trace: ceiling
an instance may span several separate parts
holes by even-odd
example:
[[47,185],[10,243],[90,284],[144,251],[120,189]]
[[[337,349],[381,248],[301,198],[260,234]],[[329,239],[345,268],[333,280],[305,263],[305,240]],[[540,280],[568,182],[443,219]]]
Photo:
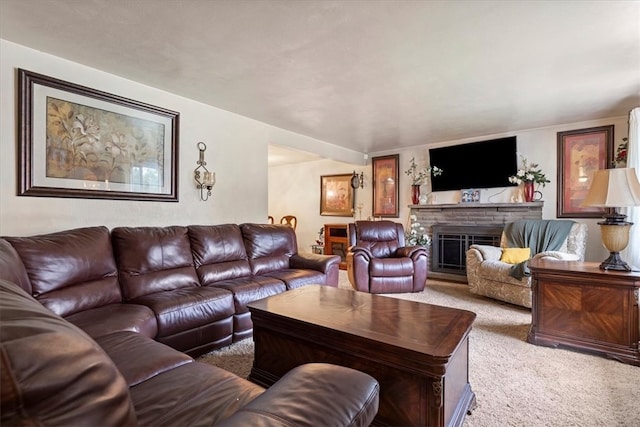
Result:
[[94,0],[0,0],[0,34],[1,38],[286,129],[362,153],[368,153],[623,115],[640,103],[640,1],[468,1],[372,0],[368,1],[274,0],[142,0],[130,1]]

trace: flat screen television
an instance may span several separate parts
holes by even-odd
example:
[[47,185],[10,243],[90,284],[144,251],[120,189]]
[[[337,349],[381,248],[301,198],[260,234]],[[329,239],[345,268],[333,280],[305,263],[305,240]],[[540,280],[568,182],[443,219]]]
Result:
[[499,187],[505,187],[515,185],[509,182],[508,177],[516,174],[518,165],[516,141],[516,136],[502,138],[444,147],[429,149],[430,164],[444,170],[441,175],[432,177],[432,191],[444,191],[477,188],[481,189]]

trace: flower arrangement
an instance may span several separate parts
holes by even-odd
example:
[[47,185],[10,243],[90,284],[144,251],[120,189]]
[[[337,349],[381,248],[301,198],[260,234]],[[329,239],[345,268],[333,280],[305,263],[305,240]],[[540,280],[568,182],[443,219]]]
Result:
[[550,182],[542,171],[537,163],[529,163],[525,157],[521,155],[522,167],[517,171],[516,175],[511,176],[508,178],[510,183],[516,184],[520,184],[524,182],[530,182],[540,184],[544,187],[548,183]]
[[417,221],[417,215],[410,215],[410,224],[409,229],[406,233],[405,237],[407,246],[422,246],[427,247],[431,245],[431,239],[426,232],[425,228]]
[[421,185],[427,183],[431,175],[438,176],[442,174],[444,171],[436,166],[431,167],[431,166],[418,170],[417,164],[415,162],[415,157],[411,157],[410,166],[404,173],[411,178],[413,185]]

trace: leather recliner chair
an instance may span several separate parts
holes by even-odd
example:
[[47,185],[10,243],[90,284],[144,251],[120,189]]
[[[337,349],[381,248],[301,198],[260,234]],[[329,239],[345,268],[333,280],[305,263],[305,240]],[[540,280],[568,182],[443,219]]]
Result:
[[402,224],[386,221],[357,221],[348,225],[349,247],[347,253],[347,270],[349,281],[355,290],[372,293],[395,293],[418,292],[424,289],[427,276],[428,257],[427,250],[422,246],[405,246],[405,236]]

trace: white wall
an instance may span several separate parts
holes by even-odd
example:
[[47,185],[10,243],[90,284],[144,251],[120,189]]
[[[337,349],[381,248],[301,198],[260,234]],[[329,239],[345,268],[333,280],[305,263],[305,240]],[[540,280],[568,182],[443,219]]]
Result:
[[[318,233],[325,223],[346,223],[353,220],[353,217],[320,216],[320,175],[347,174],[352,174],[354,170],[359,172],[364,171],[366,180],[370,181],[370,166],[357,165],[326,159],[322,160],[289,165],[284,165],[269,168],[269,215],[273,216],[277,223],[283,215],[295,215],[298,222],[296,232],[299,250],[303,252],[310,252],[312,245],[318,237]],[[362,213],[363,220],[371,214],[371,186],[365,184],[365,188],[354,190],[354,206],[363,201],[365,208]]]
[[[121,226],[212,224],[250,222],[265,222],[267,215],[267,146],[270,141],[282,139],[293,145],[307,142],[308,138],[259,122],[138,83],[0,39],[0,185],[0,235],[31,235],[91,225]],[[59,79],[179,112],[179,126],[178,203],[17,196],[17,165],[19,157],[17,151],[17,71],[18,67]],[[209,169],[216,172],[217,182],[208,202],[201,202],[192,177],[199,154],[196,145],[199,140],[207,144],[206,159]]]
[[[364,220],[372,214],[371,165],[364,166],[324,160],[294,165],[286,165],[269,169],[269,213],[277,219],[286,214],[297,215],[299,222],[297,233],[300,251],[310,251],[310,246],[315,240],[320,227],[325,223],[346,223],[352,221],[350,217],[319,216],[320,185],[320,175],[358,172],[365,171],[365,188],[356,190],[356,204],[363,201],[364,205],[362,216]],[[628,134],[627,116],[592,121],[566,124],[545,128],[518,131],[502,134],[481,136],[464,140],[440,142],[429,145],[442,146],[471,142],[513,135],[517,136],[518,152],[524,155],[529,161],[538,163],[550,181],[544,188],[540,187],[544,200],[543,219],[556,219],[557,187],[557,132],[614,124],[614,150]],[[410,159],[414,156],[419,166],[428,165],[428,146],[408,148],[369,154],[369,158],[383,155],[400,154],[400,208],[399,217],[395,220],[407,226],[411,199],[410,188],[411,182],[404,172],[409,166]],[[602,262],[609,254],[601,243],[600,230],[597,224],[600,219],[574,218],[575,221],[587,223],[589,230],[589,237],[585,260]],[[509,203],[517,187],[482,189],[481,202]],[[434,193],[439,204],[458,203],[460,199],[458,191]],[[422,186],[422,192],[429,191],[428,186]]]

